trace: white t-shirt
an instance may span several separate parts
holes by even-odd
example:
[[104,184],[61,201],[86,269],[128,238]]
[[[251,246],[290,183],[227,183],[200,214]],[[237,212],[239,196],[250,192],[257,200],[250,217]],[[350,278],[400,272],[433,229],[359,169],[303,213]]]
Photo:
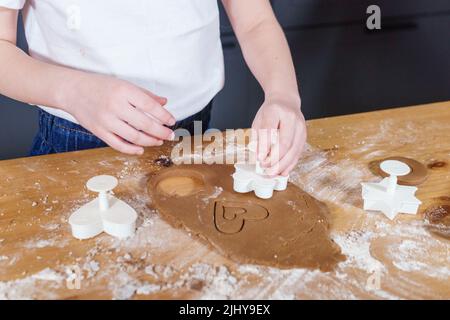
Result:
[[[223,88],[224,78],[224,66],[220,35],[218,5],[216,0],[0,0],[0,6],[15,9],[23,9],[26,36],[29,47],[29,54],[36,59],[77,69],[109,75],[134,83],[168,99],[167,108],[179,121],[201,110]],[[57,109],[40,106],[49,113],[76,122],[70,114]]]

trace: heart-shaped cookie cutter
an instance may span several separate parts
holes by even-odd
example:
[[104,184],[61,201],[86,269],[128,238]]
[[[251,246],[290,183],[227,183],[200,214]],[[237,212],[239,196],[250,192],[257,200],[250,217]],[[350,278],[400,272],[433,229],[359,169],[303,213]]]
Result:
[[126,238],[132,236],[135,231],[135,223],[137,218],[137,214],[135,210],[125,202],[114,197],[110,192],[117,186],[118,181],[115,177],[106,175],[102,175],[91,178],[86,185],[89,190],[99,193],[98,197],[75,211],[69,218],[69,224],[71,225],[72,235],[78,239],[86,239],[94,237],[103,232],[119,238]]

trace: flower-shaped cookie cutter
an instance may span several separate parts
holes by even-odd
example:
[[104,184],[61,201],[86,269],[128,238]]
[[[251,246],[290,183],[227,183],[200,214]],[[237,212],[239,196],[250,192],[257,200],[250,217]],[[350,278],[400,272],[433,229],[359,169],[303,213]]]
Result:
[[257,197],[264,199],[270,199],[273,195],[273,190],[282,191],[287,188],[288,176],[280,176],[270,177],[266,175],[257,173],[257,164],[239,164],[235,164],[235,173],[232,175],[233,179],[233,188],[235,192],[242,193],[254,192]]

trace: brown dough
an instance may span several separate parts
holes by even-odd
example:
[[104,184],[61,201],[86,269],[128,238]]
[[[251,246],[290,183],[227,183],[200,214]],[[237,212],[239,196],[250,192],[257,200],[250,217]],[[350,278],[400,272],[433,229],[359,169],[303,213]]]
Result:
[[424,211],[424,216],[426,223],[426,229],[432,233],[439,236],[450,240],[450,201],[446,202],[447,203],[436,204],[429,207]]
[[[291,183],[284,192],[275,192],[272,198],[268,200],[258,199],[253,193],[243,194],[235,193],[232,188],[232,179],[233,167],[224,165],[182,165],[161,170],[158,174],[149,180],[148,190],[152,199],[152,206],[157,209],[168,222],[175,226],[184,228],[206,241],[224,255],[238,262],[259,264],[284,268],[318,268],[324,271],[328,271],[345,258],[340,252],[340,248],[330,239],[327,207]],[[224,189],[219,194],[220,188]]]
[[398,176],[398,183],[402,185],[415,186],[420,184],[424,182],[427,178],[428,174],[427,169],[424,165],[417,161],[409,158],[395,156],[397,157],[391,157],[379,160],[376,160],[369,163],[369,168],[373,174],[383,177],[387,177],[389,175],[380,169],[380,163],[386,160],[397,160],[402,162],[406,164],[410,167],[411,171],[410,173],[404,176]]

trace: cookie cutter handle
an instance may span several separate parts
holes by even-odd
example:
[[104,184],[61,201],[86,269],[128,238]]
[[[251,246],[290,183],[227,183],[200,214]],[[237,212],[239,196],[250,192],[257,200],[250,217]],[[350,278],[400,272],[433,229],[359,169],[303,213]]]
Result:
[[117,178],[107,175],[99,175],[101,176],[96,176],[88,180],[86,185],[89,190],[98,193],[98,202],[100,211],[107,211],[109,208],[108,193],[112,190],[117,186],[118,182]]
[[408,174],[411,172],[411,168],[406,164],[400,161],[396,160],[387,160],[380,163],[380,167],[382,171],[389,175],[388,181],[387,192],[390,194],[394,194],[397,187],[398,178],[396,177],[401,176],[403,176]]

